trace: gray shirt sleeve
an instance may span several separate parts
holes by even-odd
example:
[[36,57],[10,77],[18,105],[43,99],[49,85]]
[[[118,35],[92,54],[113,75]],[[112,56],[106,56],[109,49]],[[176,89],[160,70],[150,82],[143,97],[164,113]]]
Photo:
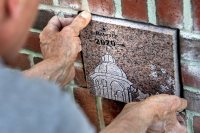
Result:
[[[93,133],[95,132],[94,128],[90,128],[92,127],[88,124],[88,121],[84,115],[82,113],[81,109],[75,103],[74,105],[74,101],[71,100],[71,98],[65,96],[65,98],[64,96],[61,103],[60,101],[61,106],[64,107],[61,111],[60,115],[61,119],[61,122],[58,133],[66,133],[66,130],[69,133]],[[70,106],[66,106],[66,102],[67,104],[70,100]]]
[[0,71],[0,132],[3,133],[94,133],[95,131],[93,127],[89,123],[87,119],[79,107],[75,104],[70,95],[66,93],[61,91],[58,86],[53,83],[48,82],[41,79],[29,79],[21,74],[20,72],[11,69],[1,68]]

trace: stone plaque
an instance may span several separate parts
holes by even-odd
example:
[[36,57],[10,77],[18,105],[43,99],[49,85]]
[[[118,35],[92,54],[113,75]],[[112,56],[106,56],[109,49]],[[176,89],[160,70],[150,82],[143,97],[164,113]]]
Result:
[[93,19],[87,28],[82,31],[80,36],[82,41],[83,55],[84,66],[88,89],[90,87],[92,94],[106,98],[124,102],[137,101],[144,99],[150,96],[163,93],[170,94],[175,94],[179,95],[179,82],[177,54],[176,30],[137,23],[119,19],[108,18],[97,16],[93,16]]

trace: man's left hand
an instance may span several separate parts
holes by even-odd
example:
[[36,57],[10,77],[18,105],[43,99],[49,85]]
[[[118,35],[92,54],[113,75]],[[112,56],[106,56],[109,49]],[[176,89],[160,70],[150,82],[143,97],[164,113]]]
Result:
[[73,79],[75,75],[74,63],[78,54],[81,50],[81,42],[79,36],[80,31],[88,25],[91,19],[91,14],[85,11],[81,12],[77,17],[73,18],[61,18],[56,16],[51,19],[40,35],[41,49],[44,59],[45,60],[36,65],[32,68],[31,69],[24,72],[27,75],[31,77],[35,77],[35,76],[50,80],[56,81],[58,83],[62,86],[63,86]]

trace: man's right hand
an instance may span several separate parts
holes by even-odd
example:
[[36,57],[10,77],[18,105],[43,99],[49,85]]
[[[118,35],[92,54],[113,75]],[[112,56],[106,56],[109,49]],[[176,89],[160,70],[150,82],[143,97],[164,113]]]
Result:
[[181,111],[186,108],[187,104],[187,101],[176,96],[169,95],[165,94],[161,94],[161,95],[152,96],[152,97],[146,99],[146,100],[139,102],[135,102],[127,104],[119,115],[114,119],[112,123],[101,132],[103,133],[186,133],[186,127],[180,124],[177,119],[176,114],[177,112]]
[[40,37],[41,45],[40,43],[42,53],[44,58],[44,61],[36,65],[32,68],[31,69],[24,72],[27,75],[31,77],[38,77],[43,78],[49,80],[55,81],[61,85],[62,87],[75,77],[74,63],[78,54],[81,50],[81,42],[79,36],[80,31],[88,25],[91,19],[91,14],[85,11],[81,12],[77,17],[73,18],[61,18],[57,16],[53,17],[49,22],[40,35]]

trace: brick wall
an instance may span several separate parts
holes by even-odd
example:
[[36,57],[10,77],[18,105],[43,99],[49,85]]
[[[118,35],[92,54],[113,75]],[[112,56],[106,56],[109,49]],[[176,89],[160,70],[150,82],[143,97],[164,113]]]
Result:
[[[30,35],[26,43],[27,45],[20,52],[19,59],[14,65],[15,68],[20,68],[23,70],[29,68],[42,60],[42,55],[40,54],[39,41],[38,35],[51,17],[54,15],[58,15],[62,16],[76,14],[80,10],[88,10],[95,14],[119,18],[127,19],[140,22],[150,23],[153,24],[180,29],[178,41],[180,46],[181,60],[181,72],[183,84],[184,96],[188,101],[189,105],[186,111],[186,120],[188,131],[188,133],[200,133],[200,59],[200,0],[41,0],[41,4],[39,7],[39,16],[34,26],[30,31]],[[89,117],[92,123],[99,127],[104,128],[104,121],[106,125],[119,113],[123,106],[122,103],[112,101],[93,97],[87,92],[89,91],[86,87],[81,56],[79,55],[75,64],[76,70],[76,78],[67,86],[75,96],[76,99],[84,109],[86,113]],[[73,8],[73,10],[67,7]],[[99,122],[101,126],[98,126]]]

